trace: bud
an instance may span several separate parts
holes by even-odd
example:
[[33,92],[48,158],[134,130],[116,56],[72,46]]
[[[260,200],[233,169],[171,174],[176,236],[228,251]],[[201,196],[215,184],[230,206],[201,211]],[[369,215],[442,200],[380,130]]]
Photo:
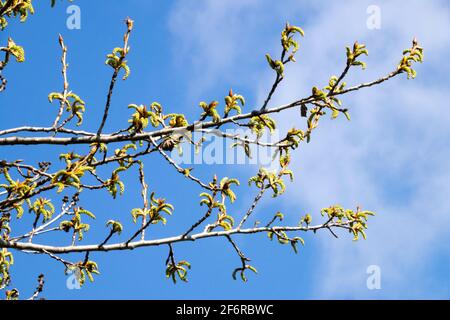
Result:
[[59,42],[59,43],[62,48],[64,48],[64,40],[61,34],[60,33],[58,38]]
[[134,25],[134,21],[129,18],[126,19],[126,24],[129,32],[130,31],[133,29]]

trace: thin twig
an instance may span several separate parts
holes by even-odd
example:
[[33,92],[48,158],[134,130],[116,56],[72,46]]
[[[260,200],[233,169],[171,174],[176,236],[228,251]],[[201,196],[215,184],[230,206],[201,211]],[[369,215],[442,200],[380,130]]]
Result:
[[42,273],[38,278],[38,285],[34,293],[28,300],[33,300],[37,299],[39,295],[43,290],[45,281],[44,280],[44,276]]
[[[270,101],[278,86],[283,80],[284,79],[283,75],[278,72],[277,73],[276,78],[263,105],[260,110],[260,112],[264,112],[266,109]],[[286,49],[283,48],[280,61],[281,61],[284,63],[283,59],[284,60],[286,53]]]
[[[188,237],[188,235],[205,221],[209,218],[211,214],[213,209],[213,205],[211,204],[206,212],[203,217],[202,217],[189,228],[183,235],[183,237]],[[212,197],[214,200],[217,194],[217,190],[215,189],[212,194]]]
[[55,119],[52,127],[55,129],[55,134],[57,133],[56,129],[61,118],[65,107],[67,102],[67,98],[69,85],[67,75],[67,70],[68,66],[67,61],[67,48],[64,43],[64,39],[63,39],[62,35],[59,35],[59,43],[61,47],[62,51],[62,56],[61,61],[62,65],[63,85],[62,100],[61,98],[59,111]]
[[200,185],[203,188],[208,190],[213,191],[213,188],[203,182],[198,178],[194,177],[189,171],[187,171],[181,167],[177,164],[175,162],[168,154],[163,151],[160,145],[158,145],[152,137],[149,137],[149,141],[153,144],[156,149],[166,160],[170,164],[180,173],[184,175],[184,176]]
[[[149,208],[148,197],[148,186],[145,181],[145,175],[143,165],[141,161],[139,164],[139,175],[140,181],[142,188],[142,192],[141,192],[143,200],[143,208],[144,212],[147,212]],[[142,227],[141,236],[141,240],[145,240],[145,232],[146,228],[144,228],[147,222],[147,217],[145,214],[142,220],[142,222],[141,229]]]
[[97,132],[97,136],[101,136],[102,132],[107,120],[111,103],[111,100],[117,78],[123,63],[129,50],[128,41],[129,41],[129,37],[132,31],[133,23],[131,19],[126,20],[127,27],[127,31],[124,37],[124,42],[123,53],[120,57],[116,67],[114,70],[110,83],[105,107],[103,117],[99,128]]
[[265,192],[269,187],[270,186],[264,186],[257,195],[254,200],[252,204],[245,215],[240,222],[238,226],[238,229],[241,229],[244,224],[253,212],[259,202],[263,196]]

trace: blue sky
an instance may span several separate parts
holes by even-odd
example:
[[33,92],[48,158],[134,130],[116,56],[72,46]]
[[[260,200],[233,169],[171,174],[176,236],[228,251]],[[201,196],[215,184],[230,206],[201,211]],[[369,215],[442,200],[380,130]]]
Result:
[[[450,11],[446,1],[347,1],[345,5],[323,1],[206,1],[201,0],[165,1],[80,1],[82,30],[67,30],[66,25],[66,3],[60,3],[52,11],[44,0],[36,4],[37,14],[24,24],[14,23],[0,35],[1,44],[10,36],[26,48],[27,60],[23,65],[11,64],[5,73],[9,81],[7,90],[0,95],[0,128],[6,128],[25,124],[50,125],[57,109],[47,101],[47,94],[61,89],[58,33],[62,33],[69,48],[69,81],[72,89],[87,102],[84,130],[96,130],[102,112],[111,70],[104,65],[105,55],[121,43],[124,29],[122,21],[128,16],[135,20],[135,30],[131,39],[132,51],[128,58],[132,73],[128,81],[119,82],[113,98],[112,110],[106,131],[124,127],[129,116],[128,103],[147,104],[158,100],[169,112],[181,112],[193,118],[199,115],[198,101],[223,100],[230,87],[247,97],[248,107],[261,105],[273,80],[264,58],[264,53],[279,54],[279,33],[286,21],[302,26],[306,32],[295,64],[288,67],[285,82],[272,101],[273,107],[307,95],[313,85],[324,86],[331,75],[339,73],[345,62],[345,47],[357,40],[368,45],[367,71],[353,70],[347,82],[353,84],[374,79],[391,71],[415,35],[425,49],[425,64],[417,66],[418,78],[412,82],[401,76],[379,87],[351,94],[343,99],[352,112],[352,121],[324,121],[310,144],[296,152],[293,161],[296,180],[281,199],[265,199],[255,214],[263,222],[279,210],[285,213],[287,222],[294,224],[308,211],[318,221],[320,208],[339,203],[347,207],[362,206],[379,214],[369,223],[368,240],[354,243],[346,233],[336,240],[329,233],[305,235],[306,245],[296,256],[291,249],[268,241],[266,235],[235,239],[260,273],[245,284],[231,280],[231,271],[241,263],[226,240],[218,239],[175,245],[176,258],[189,260],[193,267],[189,275],[189,283],[174,285],[163,276],[167,247],[143,249],[125,253],[94,254],[91,258],[99,263],[101,275],[80,290],[68,290],[62,265],[45,257],[15,253],[16,263],[12,269],[13,283],[25,296],[33,291],[38,273],[46,274],[45,297],[52,299],[128,298],[132,299],[263,298],[275,299],[450,298],[450,281],[447,275],[450,252],[448,248],[450,213],[450,152],[447,147],[450,141],[450,111],[448,107],[449,65],[445,60],[450,52]],[[183,232],[202,213],[198,206],[199,189],[181,177],[164,161],[155,157],[145,161],[150,188],[175,205],[175,213],[165,228],[154,228],[148,233],[152,238]],[[127,190],[124,196],[114,202],[104,192],[82,196],[83,206],[95,213],[98,221],[84,241],[91,244],[104,237],[102,224],[112,217],[123,221],[127,230],[132,229],[130,210],[141,205],[140,192],[134,175],[126,176]],[[44,153],[54,160],[63,148],[33,147],[1,148],[0,158],[39,161]],[[195,173],[208,179],[213,172],[246,180],[258,169],[254,166],[230,165],[198,166]],[[366,25],[368,5],[378,5],[381,10],[381,30],[369,30]],[[239,217],[254,197],[255,190],[244,185],[239,189],[242,194],[233,209]],[[379,265],[382,277],[380,290],[368,290],[366,268],[371,265]],[[282,128],[289,129],[299,119],[297,114],[288,113],[277,117]],[[31,219],[27,217],[14,229],[19,232]],[[53,242],[70,241],[65,236],[48,240]]]

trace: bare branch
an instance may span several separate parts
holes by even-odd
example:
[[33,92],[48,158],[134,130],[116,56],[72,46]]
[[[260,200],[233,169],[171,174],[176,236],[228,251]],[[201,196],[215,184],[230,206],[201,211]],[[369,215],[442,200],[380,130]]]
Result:
[[44,280],[44,276],[42,273],[38,278],[38,285],[34,293],[28,300],[36,300],[41,292],[43,291],[45,281]]

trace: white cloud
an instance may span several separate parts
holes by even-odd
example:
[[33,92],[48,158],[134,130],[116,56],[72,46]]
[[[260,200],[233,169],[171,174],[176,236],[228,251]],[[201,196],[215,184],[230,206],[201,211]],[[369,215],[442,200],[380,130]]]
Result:
[[[366,208],[375,210],[380,214],[370,223],[369,240],[365,243],[355,244],[322,237],[322,258],[317,273],[318,286],[314,295],[321,298],[344,297],[356,298],[377,296],[365,287],[367,265],[378,264],[382,268],[384,291],[379,293],[381,297],[430,297],[432,293],[426,291],[427,279],[419,278],[427,273],[422,270],[433,264],[433,244],[440,239],[445,239],[449,234],[447,227],[450,215],[450,203],[446,196],[450,190],[450,167],[447,161],[450,151],[444,149],[449,131],[450,110],[443,108],[443,102],[448,100],[448,93],[442,89],[449,82],[438,85],[428,72],[440,69],[437,64],[442,56],[450,51],[448,34],[433,32],[439,28],[450,28],[447,17],[438,6],[414,2],[400,14],[394,4],[382,4],[383,29],[376,34],[363,28],[356,28],[350,19],[344,19],[349,12],[357,12],[360,4],[349,5],[344,9],[337,7],[323,13],[309,29],[309,34],[313,39],[336,25],[334,32],[343,34],[330,41],[313,42],[313,52],[308,48],[304,58],[308,63],[299,66],[293,78],[300,74],[299,79],[290,81],[292,86],[306,79],[322,78],[337,66],[336,60],[324,65],[325,72],[309,66],[317,65],[338,47],[336,43],[351,34],[355,39],[362,39],[368,43],[371,52],[383,52],[383,59],[376,61],[369,59],[369,72],[363,73],[364,77],[375,77],[386,70],[387,65],[397,62],[401,49],[414,34],[419,38],[427,50],[427,64],[419,68],[419,75],[429,79],[430,83],[420,80],[414,83],[396,80],[380,88],[357,93],[351,99],[343,99],[353,106],[353,123],[347,126],[341,122],[323,125],[320,133],[299,157],[297,166],[301,173],[298,182],[298,187],[291,188],[291,199],[298,199],[299,206],[317,209],[328,204],[341,203],[353,207],[360,203]],[[294,90],[288,86],[278,99],[279,103],[291,97]],[[409,26],[416,17],[418,21]]]
[[[312,85],[325,84],[328,77],[342,69],[345,56],[342,46],[351,44],[355,40],[367,43],[371,54],[366,72],[354,71],[350,77],[352,83],[373,78],[390,71],[400,59],[402,50],[409,46],[413,36],[417,36],[426,51],[426,63],[418,68],[418,80],[395,79],[381,87],[355,93],[343,100],[352,108],[353,121],[349,124],[342,120],[323,122],[311,144],[303,147],[294,163],[294,171],[298,172],[296,185],[289,188],[288,195],[294,205],[316,212],[322,207],[338,202],[346,206],[361,205],[365,208],[377,211],[379,215],[371,221],[368,241],[355,244],[348,239],[337,240],[319,236],[321,247],[321,258],[316,271],[316,289],[311,298],[352,298],[375,297],[432,297],[426,290],[430,279],[424,279],[425,269],[435,263],[435,257],[449,252],[437,250],[436,244],[449,237],[450,203],[446,195],[450,194],[449,129],[450,111],[448,107],[448,64],[439,64],[450,52],[450,22],[448,10],[443,10],[444,2],[411,1],[407,3],[379,1],[382,17],[382,30],[371,31],[366,28],[366,7],[372,2],[352,1],[343,6],[318,1],[313,6],[293,1],[282,1],[274,8],[272,2],[239,1],[181,1],[175,6],[171,24],[175,38],[182,43],[181,53],[189,55],[193,66],[203,66],[192,78],[193,87],[207,85],[212,81],[232,81],[239,67],[245,66],[247,73],[242,76],[242,81],[254,81],[254,91],[260,102],[264,99],[273,75],[261,65],[250,61],[258,54],[263,54],[269,39],[274,38],[272,52],[277,52],[276,33],[256,33],[285,19],[293,22],[307,15],[305,28],[307,33],[299,53],[299,62],[289,68],[285,82],[274,98],[273,104],[284,103],[309,93]],[[382,268],[383,290],[378,293],[367,291],[365,269],[371,264],[378,264]],[[295,117],[284,117],[279,120],[286,128],[299,121],[297,113]],[[243,64],[236,66],[236,60]]]
[[177,45],[174,54],[175,60],[179,65],[192,71],[190,90],[192,95],[198,95],[216,82],[231,78],[235,72],[227,72],[231,68],[236,71],[238,67],[234,64],[238,55],[249,48],[247,46],[249,39],[239,39],[246,42],[241,46],[237,46],[240,35],[240,30],[246,26],[251,27],[254,15],[248,14],[257,4],[256,0],[240,1],[179,1],[175,6],[169,22],[169,26]]

